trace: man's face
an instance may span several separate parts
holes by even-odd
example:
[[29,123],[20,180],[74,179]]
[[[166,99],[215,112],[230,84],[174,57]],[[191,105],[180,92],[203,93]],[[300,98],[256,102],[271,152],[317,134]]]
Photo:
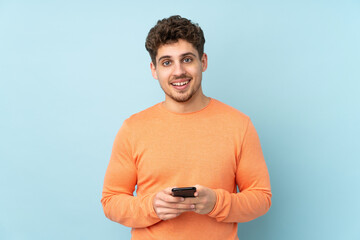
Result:
[[203,93],[202,92],[201,88],[202,74],[207,68],[207,55],[204,53],[200,60],[198,52],[190,42],[180,39],[176,43],[166,44],[159,47],[156,58],[156,68],[153,62],[151,64],[152,76],[159,81],[161,87],[165,93],[167,98],[170,98],[177,102],[185,102],[191,99],[194,95]]

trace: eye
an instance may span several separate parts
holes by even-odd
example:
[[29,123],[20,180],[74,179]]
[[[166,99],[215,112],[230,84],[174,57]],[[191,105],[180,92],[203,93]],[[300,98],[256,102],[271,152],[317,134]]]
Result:
[[165,66],[169,66],[171,63],[171,61],[167,60],[161,63],[163,64],[161,65]]
[[188,57],[187,57],[183,59],[183,62],[188,63],[192,62],[192,58]]

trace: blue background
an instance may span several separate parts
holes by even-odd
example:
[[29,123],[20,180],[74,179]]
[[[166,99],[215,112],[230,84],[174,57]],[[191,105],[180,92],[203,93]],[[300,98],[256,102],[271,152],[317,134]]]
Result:
[[273,206],[266,215],[251,222],[239,224],[239,239],[329,239],[360,239],[359,175],[360,96],[360,1],[227,1],[220,3],[216,1],[125,1],[0,1],[0,232],[0,239],[130,239],[130,229],[105,219],[100,202],[103,179],[110,155],[114,137],[125,118],[165,99],[157,82],[152,78],[149,67],[150,59],[144,47],[145,36],[158,19],[178,14],[199,23],[205,33],[206,40],[205,49],[209,58],[209,66],[203,77],[203,86],[205,94],[237,108],[251,117],[259,133],[271,178],[273,193]]

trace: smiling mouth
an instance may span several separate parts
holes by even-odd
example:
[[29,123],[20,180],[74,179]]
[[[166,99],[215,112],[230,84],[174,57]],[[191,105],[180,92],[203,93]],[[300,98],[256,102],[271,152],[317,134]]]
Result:
[[176,86],[184,86],[188,84],[191,80],[186,80],[188,81],[181,82],[171,83],[171,85]]

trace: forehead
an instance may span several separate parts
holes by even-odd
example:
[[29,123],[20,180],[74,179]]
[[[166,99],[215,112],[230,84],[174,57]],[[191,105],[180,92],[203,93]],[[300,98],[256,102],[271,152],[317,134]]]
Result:
[[177,42],[165,44],[160,46],[158,49],[156,59],[158,59],[162,57],[167,56],[174,58],[179,57],[186,53],[191,53],[198,57],[198,53],[197,51],[192,44],[185,40],[181,39],[180,38]]

